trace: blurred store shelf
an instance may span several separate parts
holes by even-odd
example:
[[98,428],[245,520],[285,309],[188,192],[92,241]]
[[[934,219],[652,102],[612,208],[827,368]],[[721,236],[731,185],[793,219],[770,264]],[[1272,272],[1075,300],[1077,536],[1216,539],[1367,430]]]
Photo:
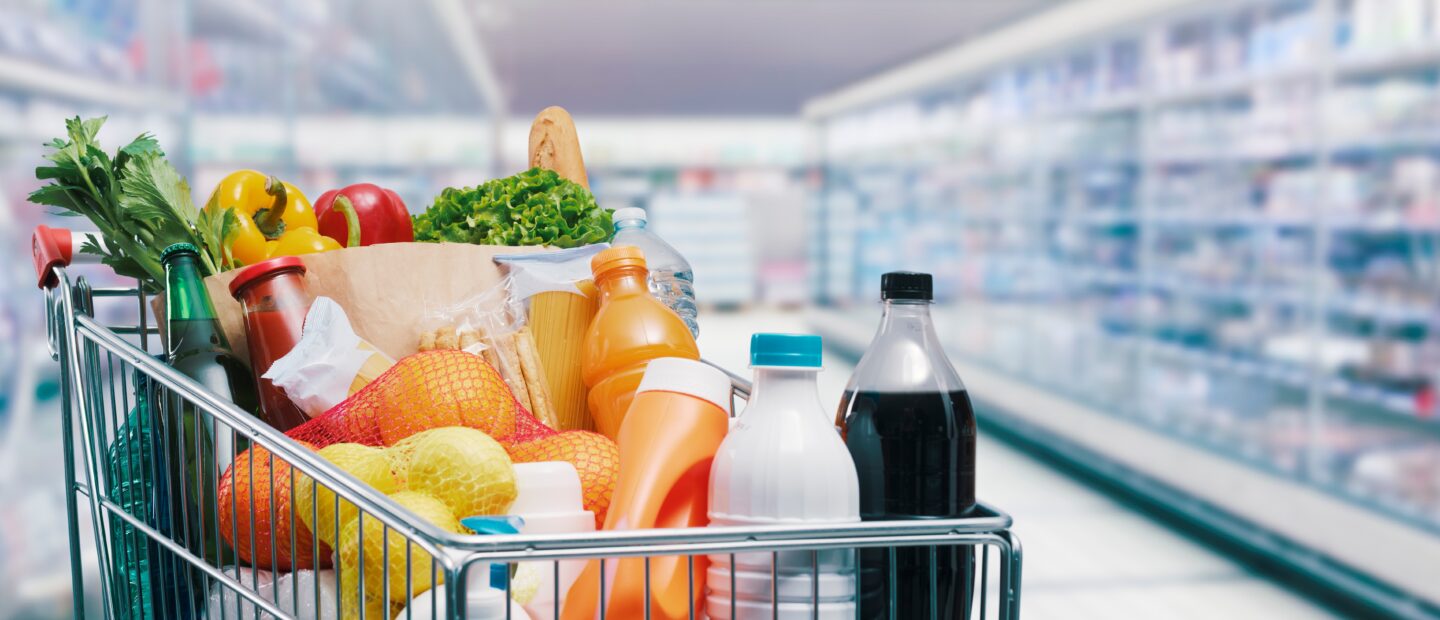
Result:
[[108,81],[48,66],[38,62],[0,55],[0,91],[16,91],[63,100],[123,109],[173,110],[179,105],[173,93],[117,82]]
[[[1415,600],[1440,607],[1440,591],[1390,569],[1440,538],[1440,271],[1440,3],[1433,0],[1271,0],[1122,2],[1079,0],[822,96],[805,107],[823,152],[824,187],[812,210],[816,298],[842,308],[871,298],[880,274],[897,268],[930,271],[955,323],[957,353],[1008,388],[1111,417],[1104,425],[1148,445],[1188,444],[1204,457],[1179,471],[1160,458],[1133,460],[1133,467],[1234,514],[1250,515],[1252,499],[1282,515],[1306,505],[1308,521],[1359,518],[1366,526],[1313,529],[1251,514],[1272,535],[1299,543],[1295,554],[1334,558],[1382,587],[1345,579],[1356,596],[1385,598],[1394,610],[1419,613]],[[1259,479],[1283,481],[1278,490],[1226,501],[1202,494],[1214,471],[1233,472],[1239,490]],[[1384,530],[1405,534],[1341,551],[1341,533]],[[1126,460],[1131,445],[1119,440],[1092,445],[1101,458]],[[1051,431],[1068,442],[1079,432],[1065,424]]]

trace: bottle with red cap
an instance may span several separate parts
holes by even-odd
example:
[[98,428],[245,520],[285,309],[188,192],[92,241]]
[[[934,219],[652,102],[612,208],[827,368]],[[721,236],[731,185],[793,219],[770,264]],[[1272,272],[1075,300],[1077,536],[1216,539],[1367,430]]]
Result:
[[649,273],[643,251],[636,247],[622,246],[608,249],[594,256],[591,265],[595,283],[601,294],[601,302],[587,332],[582,351],[582,378],[588,389],[588,406],[598,431],[613,439],[617,439],[622,422],[650,361],[664,356],[699,360],[699,351],[689,329],[680,316],[651,295],[647,280]]
[[252,372],[259,389],[263,419],[277,430],[286,431],[305,422],[308,418],[281,389],[263,376],[274,362],[291,351],[300,339],[303,323],[313,299],[308,293],[304,280],[305,267],[300,257],[288,256],[266,260],[245,268],[230,282],[229,291],[244,309],[247,342]]

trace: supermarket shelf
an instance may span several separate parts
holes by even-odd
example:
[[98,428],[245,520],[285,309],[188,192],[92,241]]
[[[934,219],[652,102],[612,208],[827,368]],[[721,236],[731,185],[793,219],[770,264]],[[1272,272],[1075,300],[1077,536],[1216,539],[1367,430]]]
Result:
[[[1309,292],[1297,288],[1271,284],[1206,283],[1174,274],[1161,274],[1152,275],[1148,281],[1150,287],[1183,297],[1259,305],[1276,304],[1300,308],[1308,307],[1313,303]],[[1425,325],[1433,321],[1433,310],[1427,305],[1396,302],[1364,295],[1348,294],[1342,296],[1331,294],[1324,308],[1331,314],[1369,319],[1388,324],[1406,324]]]
[[240,38],[259,44],[288,44],[299,43],[305,31],[286,24],[281,11],[273,7],[266,7],[254,0],[200,0],[193,5],[193,34],[209,37]]
[[1156,106],[1171,106],[1188,104],[1217,99],[1230,99],[1248,96],[1259,86],[1308,78],[1317,79],[1321,76],[1317,65],[1299,65],[1224,76],[1199,83],[1156,92],[1151,100]]
[[1415,234],[1440,235],[1440,222],[1408,222],[1400,215],[1365,216],[1345,215],[1332,215],[1322,218],[1288,215],[1274,215],[1252,210],[1219,210],[1208,212],[1184,211],[1156,211],[1145,216],[1145,222],[1167,227],[1208,228],[1242,227],[1266,229],[1309,229],[1323,226],[1333,233],[1348,234]]
[[1198,0],[1084,0],[1062,4],[1054,9],[955,46],[805,104],[804,113],[807,118],[819,118],[953,83],[957,77],[977,73],[1001,63],[1038,54],[1055,48],[1058,41],[1096,37],[1148,21],[1178,8],[1199,4]]
[[[1256,378],[1301,391],[1310,389],[1310,372],[1307,368],[1288,362],[1258,359],[1254,356],[1222,353],[1153,340],[1143,345],[1138,339],[1127,339],[1130,346],[1148,346],[1159,358],[1177,361],[1221,372]],[[1440,420],[1420,418],[1415,394],[1385,389],[1374,385],[1337,376],[1331,376],[1324,380],[1324,394],[1329,397],[1364,406],[1387,420],[1408,425],[1423,433],[1440,434]]]
[[[1422,529],[1391,518],[1291,478],[1269,473],[1180,439],[1087,406],[966,359],[951,356],[972,395],[982,406],[982,418],[1043,440],[1041,445],[1075,447],[1083,450],[1087,468],[1203,522],[1228,523],[1240,542],[1399,617],[1422,617],[1440,606],[1440,591],[1434,588],[1433,576],[1440,573],[1440,539]],[[838,312],[821,310],[811,316],[811,326],[833,348],[856,353],[868,346],[871,325]],[[1407,550],[1399,554],[1377,553],[1377,549]],[[1378,580],[1374,583],[1354,571]]]
[[173,111],[179,108],[179,97],[163,91],[139,86],[108,81],[14,57],[0,56],[0,89],[104,106],[112,108],[139,109],[158,111]]
[[1427,68],[1431,68],[1440,63],[1440,44],[1432,43],[1381,53],[1373,53],[1361,55],[1342,55],[1338,58],[1335,69],[1337,77],[1355,77],[1378,73],[1385,73]]

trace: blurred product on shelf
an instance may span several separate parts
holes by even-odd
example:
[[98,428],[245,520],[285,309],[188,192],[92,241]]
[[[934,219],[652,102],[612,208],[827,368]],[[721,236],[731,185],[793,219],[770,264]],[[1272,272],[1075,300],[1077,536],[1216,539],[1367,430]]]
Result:
[[588,390],[589,411],[599,432],[613,439],[618,437],[624,419],[649,361],[663,357],[675,357],[698,360],[700,356],[695,342],[683,320],[652,295],[647,284],[648,271],[645,256],[639,248],[618,245],[593,256],[591,263],[595,283],[601,294],[600,305],[586,333],[582,361],[582,375]]
[[610,243],[615,246],[635,246],[643,251],[649,271],[648,282],[652,294],[682,318],[693,336],[698,338],[696,299],[694,289],[694,273],[689,263],[675,249],[646,227],[647,217],[643,208],[630,207],[617,210],[612,215],[615,231]]
[[[709,481],[710,526],[747,526],[781,524],[842,524],[860,521],[860,498],[855,462],[828,421],[828,413],[818,399],[816,379],[821,367],[821,340],[819,336],[757,333],[751,339],[750,364],[755,374],[752,396],[716,453]],[[796,619],[819,613],[826,618],[856,617],[854,553],[848,549],[724,555],[712,555],[706,590],[706,612],[710,618],[758,619],[779,611],[781,618]],[[749,587],[759,578],[769,583],[772,575],[777,579],[774,590]],[[810,607],[812,593],[825,602],[819,610]]]
[[[976,420],[967,390],[945,354],[930,317],[933,287],[930,274],[894,272],[883,275],[880,294],[885,306],[879,328],[845,388],[835,420],[860,476],[860,515],[863,520],[896,520],[922,518],[958,518],[968,516],[975,505]],[[970,616],[974,560],[972,551],[956,547],[944,550],[906,549],[890,551],[860,550],[860,617],[881,619],[891,613],[906,617],[926,617],[933,603],[942,619]]]

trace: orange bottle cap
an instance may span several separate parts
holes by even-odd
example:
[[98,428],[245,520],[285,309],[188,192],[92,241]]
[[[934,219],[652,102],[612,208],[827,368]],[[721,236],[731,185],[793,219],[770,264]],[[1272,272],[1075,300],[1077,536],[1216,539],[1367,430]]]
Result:
[[591,261],[591,266],[593,274],[598,277],[604,273],[620,268],[637,266],[642,268],[647,267],[643,251],[636,247],[630,246],[615,246],[601,252],[593,257]]

